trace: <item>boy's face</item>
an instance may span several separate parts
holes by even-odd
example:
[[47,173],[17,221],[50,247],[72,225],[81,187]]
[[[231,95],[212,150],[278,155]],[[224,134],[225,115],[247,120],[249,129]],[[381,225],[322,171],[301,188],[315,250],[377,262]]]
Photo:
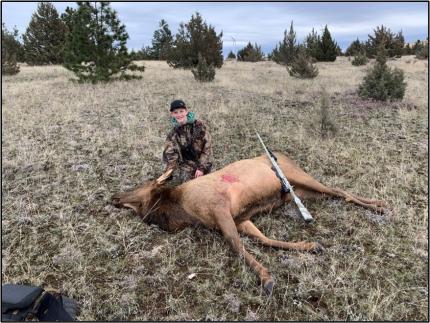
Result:
[[186,108],[178,108],[171,112],[170,112],[172,117],[175,118],[178,123],[178,124],[182,125],[186,123],[187,121],[187,114],[188,112]]

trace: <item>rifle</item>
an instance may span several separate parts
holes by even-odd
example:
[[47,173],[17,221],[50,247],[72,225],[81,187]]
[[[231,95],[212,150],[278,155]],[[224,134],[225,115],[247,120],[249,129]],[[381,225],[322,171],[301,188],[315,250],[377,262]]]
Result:
[[255,131],[262,145],[272,164],[272,168],[277,176],[281,182],[281,188],[282,192],[290,193],[302,216],[306,222],[312,222],[313,218],[309,212],[302,203],[298,196],[295,194],[291,185],[283,173],[277,162],[277,158],[265,145],[263,141],[257,131]]

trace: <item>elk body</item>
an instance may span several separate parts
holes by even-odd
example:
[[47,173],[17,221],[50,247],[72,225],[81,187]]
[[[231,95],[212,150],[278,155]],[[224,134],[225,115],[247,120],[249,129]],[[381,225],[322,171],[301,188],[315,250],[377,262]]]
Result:
[[[293,242],[279,241],[268,238],[254,225],[251,219],[254,215],[277,208],[291,200],[290,194],[281,192],[281,183],[271,168],[270,162],[266,154],[252,159],[241,160],[228,165],[219,170],[204,176],[199,177],[175,187],[168,187],[163,185],[171,173],[165,174],[156,180],[147,182],[132,191],[116,194],[112,197],[112,201],[115,206],[132,208],[147,224],[156,224],[164,230],[172,232],[180,230],[187,226],[199,224],[211,228],[219,229],[236,253],[257,273],[266,292],[271,294],[274,284],[274,280],[267,269],[246,251],[239,237],[239,233],[245,234],[260,241],[263,245],[285,249],[305,251],[320,251],[323,247],[315,242]],[[386,207],[384,202],[360,197],[337,188],[330,188],[320,183],[301,169],[293,160],[280,153],[275,153],[279,165],[293,187],[296,194],[303,200],[313,198],[337,197],[375,211],[383,213]]]

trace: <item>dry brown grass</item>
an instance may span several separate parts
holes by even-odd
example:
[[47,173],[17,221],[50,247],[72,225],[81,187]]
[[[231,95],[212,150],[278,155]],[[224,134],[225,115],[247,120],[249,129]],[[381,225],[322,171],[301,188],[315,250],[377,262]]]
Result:
[[[59,66],[43,67],[22,66],[19,74],[2,80],[2,282],[18,282],[60,289],[81,303],[80,320],[428,320],[428,63],[410,57],[388,62],[403,69],[408,83],[405,100],[400,103],[377,103],[360,100],[355,93],[367,67],[354,67],[343,57],[332,63],[318,63],[319,76],[311,80],[292,79],[284,68],[270,62],[250,63],[227,62],[217,73],[214,82],[202,84],[195,81],[190,71],[173,70],[163,62],[147,62],[143,80],[96,85],[73,84],[68,71]],[[116,210],[107,203],[111,194],[128,189],[161,173],[160,159],[165,135],[169,128],[167,106],[173,98],[183,98],[193,110],[210,124],[217,168],[238,159],[253,157],[263,152],[254,135],[254,128],[260,132],[271,149],[285,152],[322,183],[340,187],[364,196],[387,200],[393,207],[392,216],[382,216],[343,202],[332,200],[304,203],[317,220],[310,226],[298,219],[294,207],[288,206],[254,220],[268,237],[295,240],[319,240],[327,249],[322,255],[283,251],[262,247],[247,238],[243,239],[248,249],[272,271],[277,283],[272,298],[264,295],[253,272],[235,256],[218,232],[189,228],[177,234],[169,234],[153,226],[148,227],[129,210]],[[338,129],[337,135],[322,140],[319,130],[319,102],[323,90],[328,91],[331,117]],[[187,279],[194,272],[195,278]]]

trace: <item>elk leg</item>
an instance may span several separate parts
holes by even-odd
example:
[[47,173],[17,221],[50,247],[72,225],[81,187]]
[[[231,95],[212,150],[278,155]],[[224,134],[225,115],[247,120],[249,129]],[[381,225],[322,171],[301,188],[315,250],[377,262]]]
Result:
[[370,204],[374,204],[381,207],[388,207],[388,204],[386,202],[379,200],[375,200],[361,197],[356,195],[352,193],[347,193],[349,194],[355,198],[363,202],[363,203]]
[[307,190],[318,192],[325,195],[343,198],[348,202],[352,202],[367,208],[383,213],[386,211],[387,204],[382,201],[369,199],[357,196],[338,188],[331,188],[324,185],[319,182],[300,168],[296,163],[287,157],[281,154],[276,154],[279,163],[282,169],[293,186],[294,187],[301,188]]
[[261,282],[266,293],[270,295],[272,292],[274,284],[274,280],[267,269],[261,264],[250,254],[246,251],[241,241],[237,230],[236,225],[229,211],[221,211],[221,210],[215,213],[215,219],[219,229],[221,230],[225,238],[229,243],[235,252],[239,254],[239,256],[244,258],[246,263],[258,274]]
[[290,250],[309,251],[315,252],[324,250],[323,248],[319,243],[315,242],[307,242],[303,241],[299,242],[288,242],[275,240],[268,238],[249,220],[246,220],[237,225],[237,229],[238,231],[258,240],[265,246],[274,247]]
[[330,196],[334,197],[343,198],[347,202],[352,202],[365,208],[371,209],[381,213],[385,213],[387,204],[382,201],[363,198],[350,193],[338,188],[331,188],[324,185],[320,183],[314,179],[311,181],[307,180],[305,184],[297,184],[297,190],[294,191],[299,197],[304,199],[315,198],[322,198]]
[[385,213],[386,211],[386,205],[383,201],[371,200],[356,196],[356,195],[350,193],[338,188],[329,188],[332,192],[328,194],[335,196],[344,198],[347,202],[352,202],[359,205],[363,206],[363,207],[372,209],[380,213]]
[[377,212],[382,213],[386,213],[386,207],[381,205],[387,205],[382,201],[376,201],[358,197],[350,193],[340,189],[336,188],[332,188],[326,187],[321,184],[324,188],[320,190],[313,189],[308,187],[304,188],[301,187],[296,189],[295,192],[300,198],[304,200],[306,199],[334,197],[343,198],[347,202],[352,202],[365,208],[371,209]]

